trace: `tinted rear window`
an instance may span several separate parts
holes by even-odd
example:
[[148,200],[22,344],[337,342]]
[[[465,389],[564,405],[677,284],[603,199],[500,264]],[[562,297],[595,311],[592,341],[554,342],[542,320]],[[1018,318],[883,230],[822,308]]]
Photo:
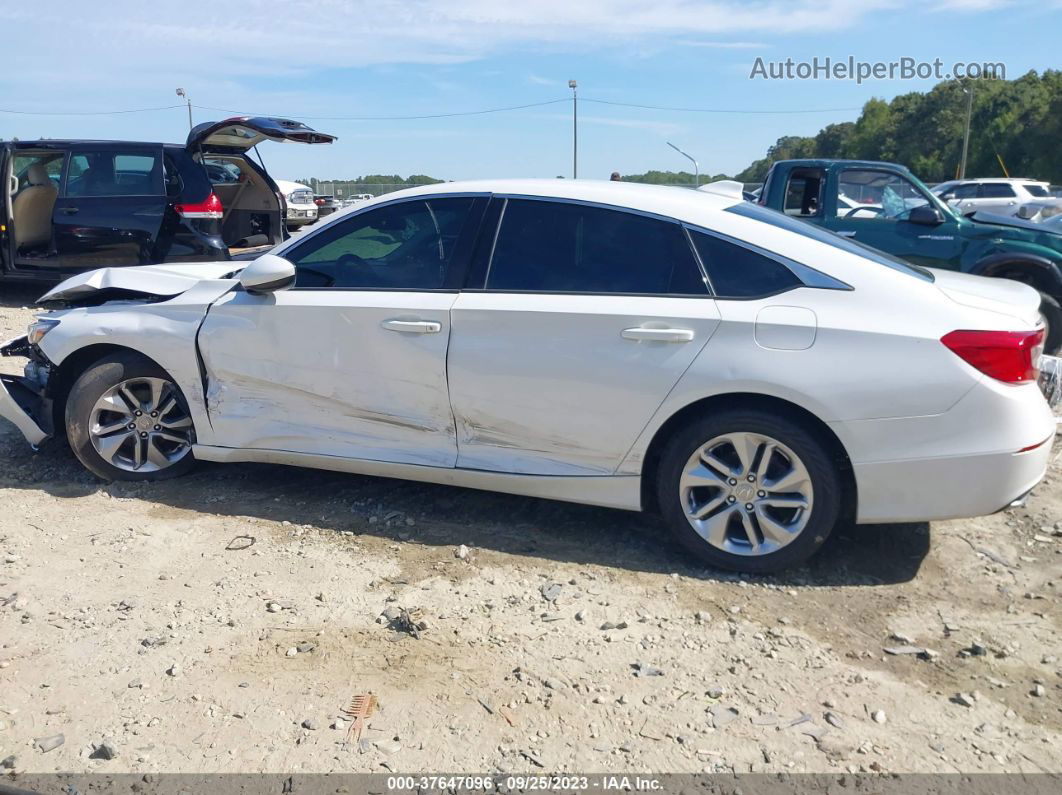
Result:
[[707,295],[708,291],[681,227],[676,223],[626,212],[573,203],[510,199],[504,210],[487,278],[487,290],[609,294],[610,293]]
[[721,298],[752,298],[773,295],[802,285],[801,280],[783,264],[744,247],[705,233],[691,230],[690,234],[702,262],[709,276],[714,293]]
[[930,282],[934,280],[932,273],[925,269],[868,246],[835,234],[810,223],[794,219],[776,211],[759,205],[748,203],[741,203],[728,208],[726,211],[785,229],[845,251],[862,257],[876,263]]

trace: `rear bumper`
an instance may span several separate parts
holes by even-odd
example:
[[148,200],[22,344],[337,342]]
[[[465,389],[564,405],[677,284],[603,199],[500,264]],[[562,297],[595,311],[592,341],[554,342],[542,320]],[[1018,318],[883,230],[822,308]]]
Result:
[[14,424],[24,436],[29,444],[36,447],[49,438],[50,434],[42,428],[37,418],[41,416],[45,400],[35,389],[36,385],[25,378],[0,374],[0,416]]

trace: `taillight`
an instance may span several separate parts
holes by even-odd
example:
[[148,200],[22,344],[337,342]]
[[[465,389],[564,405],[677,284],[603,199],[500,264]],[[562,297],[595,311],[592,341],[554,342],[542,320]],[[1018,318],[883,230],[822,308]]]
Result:
[[950,332],[941,339],[942,343],[966,362],[980,371],[998,380],[1009,383],[1035,382],[1039,374],[1039,366],[1044,344],[1044,330],[1017,332],[961,330]]
[[215,194],[211,193],[205,201],[197,203],[181,203],[175,204],[175,210],[182,218],[191,219],[219,219],[223,218],[223,206],[221,202]]
[[318,206],[322,206],[326,203],[324,199],[315,199],[314,203]]

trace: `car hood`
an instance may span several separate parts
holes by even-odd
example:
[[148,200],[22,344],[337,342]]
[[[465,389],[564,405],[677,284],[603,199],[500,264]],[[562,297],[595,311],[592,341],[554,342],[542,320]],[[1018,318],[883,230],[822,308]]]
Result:
[[959,304],[1017,318],[1031,329],[1040,323],[1040,295],[1035,289],[1019,282],[1006,279],[992,278],[930,268],[935,280],[935,286],[949,298]]
[[38,299],[38,304],[70,306],[80,304],[96,304],[119,298],[142,297],[169,298],[183,293],[204,279],[220,279],[242,269],[246,265],[229,261],[217,262],[104,268],[75,275],[56,286]]
[[980,225],[1002,226],[1027,230],[1040,233],[1054,233],[1054,230],[1045,228],[1043,224],[1023,219],[1016,216],[1009,216],[980,212],[975,212],[965,217]]

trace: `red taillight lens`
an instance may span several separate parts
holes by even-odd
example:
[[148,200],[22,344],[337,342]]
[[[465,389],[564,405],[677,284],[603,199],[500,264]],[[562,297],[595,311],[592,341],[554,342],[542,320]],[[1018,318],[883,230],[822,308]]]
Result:
[[223,218],[223,206],[221,202],[215,194],[211,193],[205,201],[197,203],[181,203],[175,205],[175,210],[181,217],[189,219],[219,219]]
[[314,203],[318,206],[322,206],[326,203],[324,199],[315,199]]
[[1035,382],[1039,374],[1038,369],[1044,341],[1044,330],[1020,332],[960,330],[949,333],[941,339],[942,343],[966,362],[980,371],[998,380],[1009,383]]

